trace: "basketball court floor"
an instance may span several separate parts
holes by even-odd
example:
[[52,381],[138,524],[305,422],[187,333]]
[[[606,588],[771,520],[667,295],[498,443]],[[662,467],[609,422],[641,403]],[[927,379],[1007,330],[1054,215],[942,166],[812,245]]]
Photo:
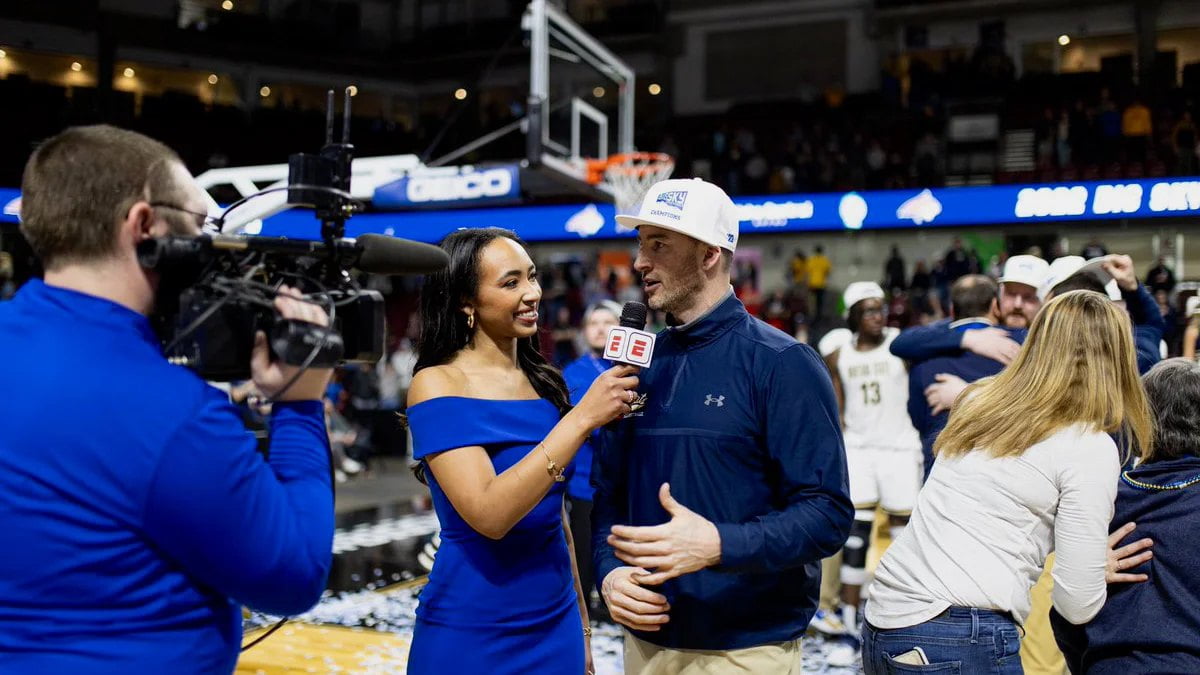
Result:
[[[243,653],[236,672],[242,675],[278,675],[294,673],[341,673],[388,674],[405,672],[419,593],[427,578],[427,546],[438,530],[437,518],[427,506],[426,491],[400,461],[389,460],[385,471],[338,486],[338,525],[333,546],[334,563],[326,595],[313,610],[292,620]],[[596,623],[592,647],[598,675],[622,674],[622,644],[620,627],[610,623]],[[836,668],[826,664],[825,655],[831,645],[817,634],[804,638],[804,673],[848,675],[862,672],[857,668]],[[255,614],[246,616],[244,644],[250,644],[276,623],[276,618]]]

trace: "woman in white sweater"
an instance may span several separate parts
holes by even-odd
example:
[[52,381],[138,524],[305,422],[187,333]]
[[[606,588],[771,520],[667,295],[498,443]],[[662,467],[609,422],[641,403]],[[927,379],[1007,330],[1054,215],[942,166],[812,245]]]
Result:
[[863,661],[867,675],[902,672],[975,673],[1020,673],[1019,628],[1030,612],[1030,593],[1050,552],[1057,551],[1053,595],[1054,608],[1070,622],[1085,623],[1101,609],[1106,597],[1105,569],[1108,534],[1121,462],[1112,434],[1123,434],[1126,447],[1146,449],[1152,441],[1152,420],[1136,369],[1136,355],[1128,316],[1103,294],[1076,290],[1057,297],[1041,309],[1016,360],[996,377],[980,381],[965,390],[934,450],[938,457],[907,528],[881,559],[865,610]]

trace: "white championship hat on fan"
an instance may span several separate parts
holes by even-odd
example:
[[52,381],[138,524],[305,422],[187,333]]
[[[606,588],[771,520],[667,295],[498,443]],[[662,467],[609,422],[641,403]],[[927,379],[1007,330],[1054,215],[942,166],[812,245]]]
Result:
[[643,199],[638,213],[634,215],[617,215],[616,220],[620,225],[633,229],[646,224],[674,231],[709,245],[732,251],[736,249],[739,231],[736,209],[731,199],[720,187],[697,178],[689,179],[672,179],[661,181],[651,186]]
[[1116,301],[1123,299],[1122,293],[1116,281],[1107,270],[1103,269],[1103,264],[1108,256],[1104,256],[1090,259],[1084,264],[1080,271],[1090,273],[1097,277],[1105,286],[1106,291],[1110,299]]
[[1100,265],[1104,258],[1098,258],[1091,261],[1085,261],[1081,256],[1065,256],[1056,259],[1051,263],[1045,280],[1038,290],[1037,294],[1039,299],[1044,301],[1049,294],[1053,287],[1077,273],[1090,273],[1105,285],[1105,289],[1110,300],[1120,300],[1122,296],[1115,280]]
[[1028,285],[1035,289],[1040,289],[1049,273],[1049,264],[1041,258],[1031,255],[1016,255],[1009,258],[1004,265],[1002,276],[999,280],[1000,283],[1018,283]]
[[845,290],[843,296],[843,302],[844,306],[843,317],[848,316],[851,307],[858,302],[868,299],[884,299],[885,295],[880,285],[874,282],[860,282],[850,283]]

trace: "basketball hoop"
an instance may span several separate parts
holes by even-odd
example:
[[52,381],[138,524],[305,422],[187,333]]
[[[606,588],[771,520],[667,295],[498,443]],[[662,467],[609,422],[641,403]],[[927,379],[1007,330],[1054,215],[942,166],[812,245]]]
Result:
[[616,213],[621,214],[632,214],[636,213],[645,194],[652,185],[669,177],[675,166],[674,160],[669,154],[653,152],[634,152],[613,155],[606,159],[589,161],[589,179],[594,183],[605,182],[611,189],[615,197]]

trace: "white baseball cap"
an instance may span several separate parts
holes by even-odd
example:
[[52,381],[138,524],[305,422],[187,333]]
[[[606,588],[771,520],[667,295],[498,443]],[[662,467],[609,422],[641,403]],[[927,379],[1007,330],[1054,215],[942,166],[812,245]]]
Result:
[[1086,273],[1091,274],[1104,284],[1106,292],[1110,300],[1120,300],[1122,295],[1116,282],[1107,271],[1100,266],[1105,258],[1097,258],[1087,262],[1081,256],[1064,256],[1055,260],[1050,264],[1048,273],[1044,282],[1038,289],[1038,298],[1044,301],[1049,292],[1059,283],[1078,273]]
[[1188,318],[1197,313],[1200,308],[1200,295],[1194,295],[1187,299],[1185,307],[1185,314]]
[[1040,289],[1049,273],[1049,263],[1039,257],[1030,255],[1017,255],[1011,257],[1006,261],[1001,278],[999,279],[999,283],[1019,283],[1031,286],[1035,289]]
[[1054,286],[1076,273],[1085,263],[1084,257],[1076,256],[1064,256],[1051,261],[1046,278],[1038,289],[1037,293],[1039,300],[1044,300]]
[[861,301],[874,298],[883,299],[885,295],[880,285],[874,282],[852,282],[845,290],[843,296],[844,311],[843,316],[848,316],[850,308],[855,304]]
[[1087,260],[1080,271],[1090,273],[1097,277],[1105,286],[1108,295],[1110,300],[1117,301],[1123,299],[1123,295],[1116,281],[1108,271],[1104,269],[1103,264],[1108,258],[1108,256],[1102,256]]
[[736,209],[731,199],[720,187],[697,178],[664,180],[653,185],[646,194],[636,215],[616,215],[618,224],[633,229],[646,224],[674,231],[709,245],[732,251],[736,249],[739,231]]

